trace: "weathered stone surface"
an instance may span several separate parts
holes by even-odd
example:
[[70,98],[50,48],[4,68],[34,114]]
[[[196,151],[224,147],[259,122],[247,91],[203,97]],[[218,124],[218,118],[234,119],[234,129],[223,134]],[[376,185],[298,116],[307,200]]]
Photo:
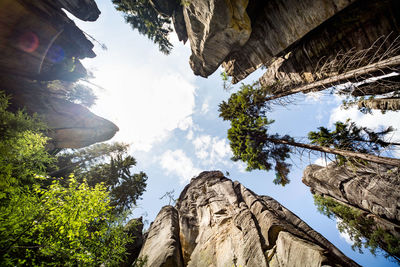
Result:
[[342,0],[308,0],[304,1],[298,0],[283,1],[279,0],[271,1],[259,1],[258,6],[250,16],[252,23],[252,33],[247,43],[239,50],[230,54],[226,59],[223,65],[228,75],[233,76],[233,82],[235,83],[243,79],[249,74],[258,68],[263,65],[267,66],[272,62],[274,57],[279,55],[293,44],[302,38],[308,33],[356,0],[350,0],[346,1]]
[[[327,240],[311,228],[299,218],[270,197],[257,195],[240,184],[225,178],[220,171],[202,172],[198,177],[191,180],[190,184],[185,187],[178,200],[175,209],[168,207],[169,213],[177,212],[178,218],[171,220],[163,207],[149,231],[151,249],[144,247],[141,254],[154,258],[165,258],[166,247],[162,245],[157,246],[156,241],[161,244],[173,240],[173,244],[180,245],[179,250],[182,254],[184,266],[307,266],[321,266],[321,264],[335,266],[359,266],[345,256]],[[175,224],[175,229],[179,229],[180,243],[175,241],[177,234],[168,229],[172,229],[171,223]],[[164,262],[152,260],[147,266],[166,266]],[[167,218],[164,223],[161,222],[163,217]],[[160,230],[161,224],[165,230]]]
[[[290,57],[281,64],[278,71],[284,73],[288,76],[296,76],[305,78],[303,74],[316,74],[320,62],[337,56],[337,54],[349,51],[357,51],[370,48],[379,38],[380,40],[387,39],[383,45],[378,44],[372,52],[381,56],[385,51],[400,34],[400,2],[395,0],[385,0],[381,1],[367,0],[362,1],[358,0],[353,3],[334,16],[317,27],[302,38],[295,44],[282,51],[281,54],[286,54],[290,52]],[[274,79],[266,73],[260,80],[261,84],[266,84],[275,82],[279,82],[279,79]],[[239,60],[236,64],[245,71],[238,69],[238,73],[246,74],[248,72],[245,67],[249,64],[242,64]],[[369,57],[365,57],[365,62],[361,61],[354,65],[355,68],[368,64]],[[242,76],[238,75],[236,81],[242,79]],[[270,62],[264,62],[264,65],[269,66]],[[332,75],[336,75],[336,73],[327,73],[328,76]],[[356,60],[363,59],[359,55]],[[302,82],[309,82],[306,78]],[[253,71],[249,66],[248,71]]]
[[[293,235],[287,232],[281,231],[278,236],[275,248],[276,252],[269,264],[269,267],[277,266],[278,267],[314,266],[321,266],[328,259],[323,255],[324,251],[322,248],[312,243],[308,242]],[[294,250],[297,253],[293,253]]]
[[54,96],[50,95],[46,88],[39,83],[27,80],[20,77],[13,77],[9,76],[5,77],[0,77],[0,83],[7,94],[12,96],[11,102],[12,108],[17,109],[25,108],[27,112],[31,114],[36,113],[41,116],[43,120],[48,126],[50,131],[46,134],[52,139],[49,145],[49,149],[58,148],[79,148],[87,146],[97,142],[105,141],[113,137],[118,130],[117,126],[111,122],[92,113],[86,108],[82,106]]
[[[364,227],[359,228],[360,233],[366,236],[370,236],[372,232],[378,230],[385,231],[385,235],[381,234],[375,237],[378,241],[378,246],[387,251],[391,251],[387,249],[395,243],[389,244],[386,234],[390,235],[394,238],[400,240],[400,171],[398,167],[389,167],[371,163],[367,166],[337,166],[334,162],[325,167],[314,165],[308,166],[304,172],[303,183],[310,187],[312,193],[326,197],[331,197],[340,204],[348,206],[356,210],[364,217],[366,221],[371,219],[373,223],[368,230]],[[390,255],[399,257],[399,253],[392,248]]]
[[48,149],[71,148],[79,148],[110,139],[118,131],[118,127],[111,122],[95,115],[86,108],[50,94],[45,85],[37,81],[49,81],[53,80],[74,81],[87,75],[87,72],[79,60],[86,57],[94,57],[93,44],[86,38],[84,33],[70,20],[62,9],[63,7],[79,18],[85,20],[95,20],[100,13],[94,0],[44,0],[40,1],[22,0],[5,0],[0,2],[0,90],[4,90],[12,96],[12,105],[15,109],[24,108],[30,113],[38,113],[51,130],[47,133],[52,139]]
[[138,258],[147,259],[147,263],[146,266],[182,267],[184,267],[180,248],[179,231],[179,225],[178,212],[173,206],[164,206],[159,213],[150,227],[147,237]]
[[250,19],[245,11],[249,0],[191,0],[188,5],[184,7],[184,18],[192,52],[190,60],[190,65],[196,75],[207,77],[215,71],[230,52],[237,49],[246,43],[250,35],[251,31]]
[[303,183],[310,187],[312,192],[331,197],[342,202],[369,212],[383,218],[395,223],[400,226],[400,171],[398,167],[395,168],[371,163],[367,166],[348,167],[344,166],[337,166],[334,162],[325,167],[314,165],[310,165],[305,169],[303,177]]
[[[206,77],[215,71],[221,63],[228,75],[232,76],[232,82],[235,83],[241,80],[261,66],[269,67],[279,58],[289,55],[273,73],[269,72],[260,79],[262,84],[269,84],[283,81],[290,81],[295,84],[306,83],[318,78],[315,73],[319,63],[323,60],[335,56],[340,52],[352,50],[357,51],[368,48],[374,44],[378,38],[387,38],[385,45],[381,46],[378,54],[383,52],[400,33],[400,2],[396,0],[384,0],[380,1],[370,0],[289,0],[285,1],[277,0],[264,1],[252,0],[248,3],[243,1],[221,1],[211,0],[203,1],[190,1],[190,5],[184,8],[186,27],[192,50],[190,64],[195,74]],[[240,16],[234,17],[235,11],[230,8],[229,4],[240,7]],[[236,23],[241,22],[243,26],[238,29],[230,25],[231,16]],[[358,66],[367,65],[368,59],[364,62],[358,62]],[[329,76],[336,73],[325,73]],[[252,22],[247,24],[247,18]]]
[[70,3],[72,5],[82,1],[49,1],[6,0],[0,2],[0,45],[0,73],[17,75],[36,80],[53,80],[58,79],[71,80],[75,80],[86,75],[86,71],[78,60],[87,57],[94,57],[93,44],[88,40],[80,29],[66,15],[60,8]]
[[374,99],[362,100],[358,102],[358,107],[361,108],[377,109],[378,110],[386,111],[390,110],[395,111],[400,110],[400,98],[393,97],[395,98],[382,98]]

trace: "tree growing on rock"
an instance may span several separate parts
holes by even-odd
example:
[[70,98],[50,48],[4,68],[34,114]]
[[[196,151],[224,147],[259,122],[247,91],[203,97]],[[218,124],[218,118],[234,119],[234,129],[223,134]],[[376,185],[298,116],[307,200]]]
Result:
[[137,29],[139,33],[146,36],[156,44],[158,45],[161,52],[165,54],[169,54],[173,46],[168,39],[168,34],[172,32],[171,21],[168,17],[164,17],[157,12],[152,5],[149,0],[112,0],[114,5],[117,10],[124,13],[125,21],[132,26],[133,29]]

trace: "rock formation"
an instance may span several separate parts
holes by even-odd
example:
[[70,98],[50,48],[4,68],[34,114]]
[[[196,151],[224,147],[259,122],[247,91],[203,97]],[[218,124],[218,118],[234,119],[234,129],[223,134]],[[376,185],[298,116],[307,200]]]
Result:
[[147,258],[147,266],[284,266],[359,266],[349,259],[321,235],[312,229],[298,217],[270,197],[257,195],[239,183],[225,178],[221,172],[215,171],[202,173],[185,187],[180,196],[175,207],[169,206],[164,206],[149,229],[148,236],[140,253],[139,258]]
[[87,72],[79,60],[88,57],[94,57],[93,44],[86,38],[84,33],[66,15],[62,8],[67,10],[80,19],[90,21],[96,20],[100,13],[94,0],[43,0],[39,1],[21,0],[5,0],[0,2],[0,89],[12,96],[11,103],[14,108],[25,108],[30,113],[38,113],[50,128],[49,135],[53,139],[49,148],[78,148],[109,139],[119,130],[114,124],[90,112],[87,108],[53,96],[40,81],[62,80],[72,82],[87,75]]
[[[352,51],[358,51],[371,47],[378,38],[386,38],[385,45],[379,47],[377,54],[383,53],[400,34],[400,3],[396,0],[384,0],[380,1],[368,0],[274,0],[265,1],[255,0],[194,0],[188,1],[182,6],[177,5],[175,0],[163,1],[170,4],[163,7],[169,11],[159,11],[166,16],[172,16],[177,35],[184,42],[189,39],[192,52],[190,64],[195,74],[206,77],[212,74],[221,64],[234,83],[238,82],[261,66],[273,67],[273,71],[269,70],[260,80],[261,84],[265,85],[281,82],[283,77],[287,82],[295,84],[312,82],[319,77],[314,73],[322,59],[335,57],[339,52]],[[358,62],[358,67],[368,64],[368,59],[364,62]],[[328,76],[338,73],[323,73]]]
[[310,165],[305,169],[303,177],[303,183],[310,187],[312,192],[325,196],[329,196],[343,203],[356,207],[390,221],[400,226],[400,171],[398,167],[395,168],[371,163],[367,166],[355,166],[351,167],[343,166],[338,166],[334,163],[330,163],[326,168],[318,165]]
[[11,95],[11,108],[15,110],[23,108],[30,114],[37,113],[50,129],[47,134],[51,139],[48,148],[50,150],[60,148],[79,148],[87,146],[97,142],[105,141],[113,137],[118,128],[115,124],[90,112],[87,108],[58,97],[51,94],[43,84],[25,79],[20,77],[7,76],[5,77],[0,77],[0,84],[7,84],[5,92]]
[[[366,166],[361,165],[357,166],[339,166],[334,163],[330,163],[326,168],[318,165],[310,165],[305,169],[303,177],[303,183],[310,187],[312,193],[326,197],[330,197],[340,203],[358,210],[367,218],[372,218],[376,225],[375,228],[379,228],[386,231],[396,238],[400,239],[400,169],[397,167],[391,167],[370,163]],[[383,240],[383,244],[382,249],[386,248]]]

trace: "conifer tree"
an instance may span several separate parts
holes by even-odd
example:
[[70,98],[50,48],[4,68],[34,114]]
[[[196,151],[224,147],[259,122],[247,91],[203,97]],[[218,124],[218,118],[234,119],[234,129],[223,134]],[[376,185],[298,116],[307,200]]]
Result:
[[161,52],[165,54],[169,54],[172,49],[173,45],[169,42],[168,38],[168,34],[172,32],[171,23],[170,19],[159,14],[154,8],[151,4],[149,0],[112,0],[113,3],[118,11],[123,12],[126,22],[130,24],[133,29],[137,29],[139,33],[146,36],[156,44],[158,45]]
[[68,177],[71,173],[76,177],[77,181],[82,182],[86,181],[89,186],[94,186],[99,183],[103,183],[110,193],[111,199],[111,204],[114,208],[116,212],[120,212],[130,209],[131,206],[136,204],[136,200],[139,199],[145,190],[146,185],[147,175],[143,172],[135,173],[131,173],[131,168],[136,165],[136,160],[127,153],[129,146],[118,142],[110,144],[105,143],[92,145],[92,146],[67,153],[62,153],[58,156],[55,164],[58,168],[49,173],[55,177]]
[[313,143],[310,144],[297,142],[291,137],[287,135],[271,134],[268,131],[270,125],[275,121],[269,120],[266,116],[266,112],[268,108],[263,100],[263,94],[252,86],[248,85],[243,85],[240,91],[231,95],[228,102],[222,102],[219,107],[220,117],[231,122],[231,126],[228,132],[228,137],[233,154],[233,160],[241,160],[247,163],[248,170],[256,169],[269,170],[274,166],[276,173],[275,183],[284,185],[289,182],[287,177],[290,165],[285,161],[289,158],[293,148],[298,148],[316,151],[338,155],[344,159],[356,159],[368,162],[370,161],[382,164],[386,164],[396,166],[400,166],[400,159],[379,156],[374,154],[381,148],[389,144],[381,138],[393,129],[387,129],[384,131],[376,133],[366,128],[358,128],[354,124],[346,125],[342,123],[337,124],[338,129],[332,133],[328,131],[324,128],[320,128],[321,134],[317,133],[310,133],[310,137]]

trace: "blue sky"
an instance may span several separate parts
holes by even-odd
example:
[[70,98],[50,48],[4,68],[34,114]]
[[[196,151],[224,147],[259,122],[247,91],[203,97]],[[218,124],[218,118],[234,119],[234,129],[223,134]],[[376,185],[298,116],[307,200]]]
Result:
[[[95,88],[99,99],[92,111],[116,123],[121,129],[111,141],[121,141],[131,144],[131,152],[138,162],[136,171],[143,170],[149,176],[147,189],[139,205],[133,212],[133,217],[144,216],[149,222],[153,221],[162,206],[168,204],[168,200],[159,198],[168,191],[175,190],[175,198],[194,175],[204,170],[214,170],[229,171],[231,179],[240,181],[244,185],[258,194],[271,196],[288,208],[334,244],[348,256],[364,266],[398,266],[381,257],[374,257],[367,251],[363,254],[352,251],[345,238],[336,230],[336,222],[318,213],[309,190],[301,181],[303,169],[309,164],[315,162],[321,156],[305,154],[301,157],[294,157],[292,170],[290,175],[291,183],[284,188],[273,184],[274,173],[257,171],[249,172],[244,171],[245,164],[230,162],[231,153],[226,135],[229,124],[218,117],[218,104],[232,93],[223,90],[219,70],[207,79],[194,76],[189,65],[190,47],[179,42],[174,34],[170,38],[175,47],[170,55],[166,56],[159,52],[158,47],[125,24],[122,15],[113,8],[110,0],[97,0],[98,6],[102,13],[96,22],[86,22],[76,21],[78,26],[108,48],[105,52],[97,44],[95,50],[97,57],[93,59],[87,59],[82,62],[96,77],[91,81],[103,88]],[[400,121],[393,112],[385,115],[378,114],[374,116],[364,115],[352,109],[347,111],[337,108],[341,101],[337,97],[326,94],[298,97],[296,103],[287,107],[276,107],[269,117],[276,120],[271,130],[297,137],[305,137],[309,131],[314,130],[319,126],[329,126],[336,120],[344,120],[349,117],[365,126],[374,127],[390,125],[400,129]],[[250,82],[263,75],[260,70],[249,76],[244,82]]]

